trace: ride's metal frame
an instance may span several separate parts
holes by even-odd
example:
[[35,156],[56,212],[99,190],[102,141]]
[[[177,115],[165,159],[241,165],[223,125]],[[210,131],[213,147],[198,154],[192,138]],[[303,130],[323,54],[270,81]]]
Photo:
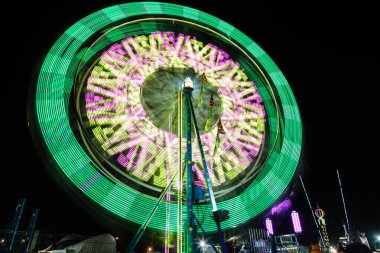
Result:
[[217,226],[222,252],[226,253],[227,251],[223,233],[220,223],[229,218],[227,210],[218,210],[213,190],[210,176],[208,170],[197,123],[192,103],[192,96],[193,87],[189,87],[183,84],[183,92],[185,99],[184,103],[186,110],[186,145],[187,149],[186,154],[186,168],[187,172],[186,187],[187,218],[187,228],[186,233],[187,237],[186,250],[187,253],[196,252],[194,241],[194,225],[193,200],[193,172],[192,165],[193,167],[192,155],[191,132],[192,126],[194,123],[194,126],[202,160],[203,168],[207,187],[212,207],[212,216]]
[[[193,85],[191,82],[191,87],[186,86],[184,81],[181,89],[178,93],[178,127],[179,149],[179,157],[178,170],[160,196],[153,210],[144,223],[137,232],[128,247],[125,253],[131,253],[134,249],[140,239],[162,200],[167,193],[173,182],[174,178],[178,175],[177,182],[178,189],[177,193],[178,203],[177,232],[177,253],[182,253],[184,248],[184,252],[189,253],[197,252],[197,245],[194,240],[195,226],[195,222],[197,222],[205,236],[208,237],[205,233],[201,225],[197,220],[193,211],[193,186],[194,188],[193,175],[192,146],[192,126],[194,125],[196,136],[200,150],[207,188],[212,206],[212,216],[217,226],[218,233],[222,251],[222,253],[226,253],[227,251],[222,228],[221,227],[221,222],[229,218],[227,210],[219,209],[217,207],[210,177],[208,170],[197,123],[192,103],[192,97]],[[185,227],[185,243],[183,246],[182,225],[182,176],[183,172],[182,165],[182,148],[183,114],[183,107],[185,107],[186,119],[185,117],[186,141],[185,166],[187,175],[185,184],[186,194],[187,219]],[[213,246],[214,251],[217,252],[216,248]]]

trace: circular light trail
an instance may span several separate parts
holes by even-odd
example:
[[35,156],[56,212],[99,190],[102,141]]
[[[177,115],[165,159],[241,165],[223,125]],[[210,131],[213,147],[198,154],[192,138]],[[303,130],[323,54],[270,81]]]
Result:
[[[177,94],[185,77],[191,75],[195,82],[194,103],[198,105],[201,89],[204,84],[202,97],[205,101],[195,108],[199,127],[203,133],[201,137],[213,186],[229,183],[249,166],[258,155],[264,139],[265,113],[261,97],[252,81],[246,79],[237,62],[230,59],[227,53],[211,44],[204,45],[193,36],[181,34],[177,35],[172,32],[162,32],[153,34],[129,37],[114,44],[100,56],[88,77],[84,89],[85,105],[81,106],[86,109],[80,115],[86,115],[85,121],[97,141],[99,149],[106,153],[107,159],[112,156],[122,171],[144,182],[152,181],[153,186],[165,188],[177,168],[173,165],[178,163],[178,142],[176,125],[177,119]],[[198,179],[195,183],[206,187],[199,148],[194,148],[193,155],[194,169]],[[214,101],[212,122],[207,127],[209,101],[212,94]],[[218,121],[223,129],[223,134],[219,134]],[[197,139],[194,137],[192,146],[196,147]],[[181,150],[186,152],[186,141]],[[203,77],[208,81],[202,84]]]
[[[178,40],[192,34],[181,33],[181,25],[194,32],[197,42],[203,42],[203,49],[209,45],[209,52],[216,48],[214,52],[224,52],[231,53],[231,64],[238,64],[239,76],[248,83],[234,86],[239,90],[233,92],[228,81],[225,86],[215,78],[217,71],[208,71],[209,66],[199,69],[192,67],[196,81],[205,71],[210,88],[213,84],[217,92],[214,96],[222,102],[222,106],[215,108],[226,132],[233,131],[234,136],[222,137],[220,143],[231,143],[223,138],[234,138],[235,144],[239,139],[234,130],[256,131],[257,135],[246,135],[241,145],[251,144],[253,148],[240,155],[243,150],[236,151],[235,156],[237,160],[229,162],[234,172],[240,169],[235,163],[240,159],[248,159],[243,167],[262,153],[263,157],[256,166],[259,171],[237,195],[218,202],[218,208],[229,210],[231,218],[221,224],[224,229],[234,227],[246,222],[260,214],[274,203],[286,189],[296,171],[301,152],[302,140],[302,126],[297,104],[289,85],[280,70],[267,54],[252,40],[236,28],[213,16],[195,9],[178,5],[155,2],[136,2],[109,7],[83,18],[68,29],[57,41],[47,55],[40,70],[35,92],[35,127],[39,133],[38,137],[52,157],[47,159],[63,177],[92,201],[119,217],[141,225],[157,203],[157,198],[139,191],[137,187],[127,184],[105,170],[103,161],[97,160],[97,156],[85,140],[81,139],[73,119],[73,111],[83,112],[83,108],[73,110],[72,106],[84,105],[88,122],[103,125],[95,115],[103,105],[102,113],[107,114],[106,99],[112,97],[112,92],[122,89],[116,88],[110,93],[99,90],[119,85],[110,83],[106,85],[100,80],[96,81],[96,74],[107,68],[107,64],[102,64],[100,60],[107,61],[107,54],[113,54],[125,44],[136,42],[136,38],[158,34]],[[141,71],[137,69],[140,85],[131,86],[131,91],[122,91],[121,98],[130,95],[127,106],[125,100],[114,97],[110,100],[110,106],[115,106],[115,111],[121,109],[129,111],[134,103],[148,115],[150,109],[137,101],[142,97],[136,95],[137,87],[153,87],[143,81]],[[121,137],[113,135],[115,142],[104,139],[97,139],[99,145],[107,155],[115,155],[117,163],[127,170],[133,168],[136,164],[127,165],[129,157],[125,153],[128,149],[120,148],[116,152],[111,148],[121,143]],[[71,102],[78,76],[87,68],[93,71],[84,74],[89,76],[88,89],[85,104]],[[166,138],[175,138],[169,128],[162,132],[159,118],[147,117],[142,113],[135,115],[134,122],[148,124],[153,130],[154,137],[163,133],[162,142]],[[165,231],[166,206],[161,204],[148,227]],[[216,232],[216,227],[211,217],[206,217],[203,226],[206,232]],[[234,105],[239,110],[249,110],[250,106],[258,109],[252,116],[236,114],[233,109]],[[214,172],[213,184],[223,186],[223,180],[228,181],[228,175],[223,176]],[[203,130],[202,137],[205,141],[217,128],[215,119],[208,130]],[[170,71],[166,68],[184,66],[185,58],[176,65],[160,65],[152,70]],[[251,92],[246,105],[234,103],[247,90]],[[177,205],[169,202],[170,217],[175,221],[177,216]],[[265,116],[265,128],[259,124],[248,129],[243,128],[258,122],[261,116]],[[92,136],[105,136],[106,128],[102,126],[99,132],[92,131]],[[100,68],[99,72],[94,68],[88,68],[94,58],[101,59],[94,65]],[[114,118],[122,126],[126,126],[126,121],[120,115]],[[161,181],[157,178],[156,182],[150,185],[161,187],[166,178]],[[233,151],[221,145],[221,154]],[[171,231],[177,231],[174,222],[168,226]],[[144,76],[146,81],[153,73],[147,66],[149,75]],[[211,213],[211,205],[205,205],[206,212]],[[131,177],[141,177],[143,173],[137,172]],[[237,120],[229,120],[234,117],[243,117],[241,122]],[[147,175],[160,168],[157,164]],[[203,103],[208,104],[207,90]],[[212,141],[208,145],[208,150],[212,149]],[[137,140],[145,139],[149,141],[148,135]],[[100,107],[94,104],[102,100]],[[141,131],[134,125],[133,131]],[[146,159],[146,155],[141,157],[142,162]],[[206,54],[201,54],[203,62]],[[232,69],[228,69],[228,73],[233,74]],[[103,78],[105,82],[111,79]],[[132,145],[130,140],[126,145]],[[142,117],[141,122],[136,118]],[[163,59],[172,59],[167,56]],[[144,95],[140,101],[144,101]]]

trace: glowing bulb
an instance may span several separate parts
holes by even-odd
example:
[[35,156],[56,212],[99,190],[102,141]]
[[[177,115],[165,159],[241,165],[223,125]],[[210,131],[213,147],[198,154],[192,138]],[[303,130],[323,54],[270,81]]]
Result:
[[194,86],[192,80],[188,77],[186,77],[183,84],[183,88],[187,88],[194,89]]
[[200,241],[200,245],[201,247],[205,247],[205,241]]

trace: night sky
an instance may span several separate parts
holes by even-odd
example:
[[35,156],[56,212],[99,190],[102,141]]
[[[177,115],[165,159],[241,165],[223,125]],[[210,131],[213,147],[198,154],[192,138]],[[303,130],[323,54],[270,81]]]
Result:
[[[379,170],[378,159],[379,155],[378,112],[378,94],[375,90],[379,84],[379,41],[375,38],[379,31],[379,21],[375,14],[376,7],[366,4],[333,6],[322,4],[293,6],[257,3],[250,8],[242,1],[178,1],[169,2],[189,6],[211,14],[231,24],[246,34],[262,47],[278,66],[290,84],[300,108],[304,131],[303,158],[300,164],[300,171],[313,206],[317,205],[326,212],[327,228],[331,241],[336,241],[339,236],[343,236],[343,222],[345,218],[336,171],[340,172],[351,230],[365,232],[371,242],[376,233],[380,234]],[[36,229],[64,234],[69,233],[92,235],[109,232],[108,226],[87,212],[58,184],[53,180],[37,154],[27,123],[27,102],[29,86],[34,85],[42,61],[50,48],[65,30],[82,18],[103,8],[129,1],[100,1],[52,2],[48,5],[29,1],[23,4],[15,2],[6,10],[12,17],[2,21],[2,45],[4,58],[2,63],[3,89],[1,130],[2,136],[2,161],[0,179],[0,228],[4,228],[11,221],[18,199],[23,196],[27,201],[20,229],[25,227],[33,208],[40,208]],[[303,190],[296,176],[292,209],[298,210],[304,223],[304,233],[300,237],[302,242],[309,243],[317,241],[317,233]],[[281,218],[275,226],[277,233],[292,233],[287,218]]]

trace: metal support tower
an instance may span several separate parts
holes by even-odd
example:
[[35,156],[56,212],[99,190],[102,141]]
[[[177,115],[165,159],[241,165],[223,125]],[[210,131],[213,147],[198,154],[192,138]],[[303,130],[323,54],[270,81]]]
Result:
[[[186,113],[186,146],[187,150],[185,156],[185,163],[187,176],[185,185],[186,191],[187,219],[185,234],[186,235],[185,248],[185,253],[192,253],[197,252],[196,246],[194,242],[195,222],[196,220],[198,222],[193,212],[193,169],[191,137],[192,124],[194,123],[198,144],[200,150],[206,182],[212,206],[212,210],[213,218],[216,223],[223,253],[227,253],[226,245],[224,239],[223,232],[221,228],[221,222],[229,218],[229,211],[222,209],[218,210],[215,199],[203,149],[195,115],[192,104],[191,97],[193,89],[193,84],[190,78],[185,78],[182,89],[178,93],[178,120],[179,156],[178,169],[176,173],[172,178],[165,190],[162,192],[160,197],[151,213],[134,237],[128,247],[126,251],[128,253],[132,252],[145,230],[163,198],[172,184],[174,179],[178,175],[178,193],[177,242],[177,253],[182,253],[182,248],[183,244],[182,237],[182,169],[182,146],[181,142],[182,138],[182,107],[185,107]],[[201,226],[202,231],[206,234]],[[183,95],[185,98],[183,101]]]
[[[227,253],[227,250],[221,225],[220,223],[225,220],[229,219],[228,211],[222,209],[218,210],[215,199],[209,174],[205,157],[201,141],[196,119],[192,104],[191,95],[193,90],[193,86],[192,81],[188,78],[186,78],[184,84],[183,90],[186,98],[187,125],[187,155],[186,155],[188,170],[187,180],[186,184],[187,188],[187,197],[189,193],[189,198],[187,198],[188,210],[188,224],[191,224],[191,227],[188,225],[189,232],[187,238],[193,242],[193,231],[194,219],[192,213],[192,206],[193,202],[192,193],[193,182],[192,178],[192,174],[191,149],[191,121],[193,121],[200,150],[206,182],[212,206],[212,210],[213,218],[217,226],[220,241],[222,250],[223,253]],[[193,251],[187,251],[190,252],[195,252]]]
[[31,241],[33,234],[37,218],[39,211],[39,209],[33,209],[31,218],[30,218],[28,226],[25,232],[25,241],[22,247],[22,248],[21,252],[24,253],[28,252],[29,246],[30,248]]
[[186,196],[187,214],[186,249],[187,253],[194,253],[194,233],[193,198],[193,174],[192,165],[193,167],[192,156],[191,133],[192,125],[190,103],[191,95],[193,89],[185,86],[183,90],[185,95],[186,115],[186,145],[187,149],[185,158],[186,160],[186,171],[187,175],[186,182]]
[[182,100],[183,94],[182,88],[178,93],[178,100],[177,98],[178,104],[178,139],[178,168],[177,170],[178,174],[177,185],[177,253],[182,253],[182,187],[183,183],[182,174],[182,133],[183,122],[182,115],[183,104]]

